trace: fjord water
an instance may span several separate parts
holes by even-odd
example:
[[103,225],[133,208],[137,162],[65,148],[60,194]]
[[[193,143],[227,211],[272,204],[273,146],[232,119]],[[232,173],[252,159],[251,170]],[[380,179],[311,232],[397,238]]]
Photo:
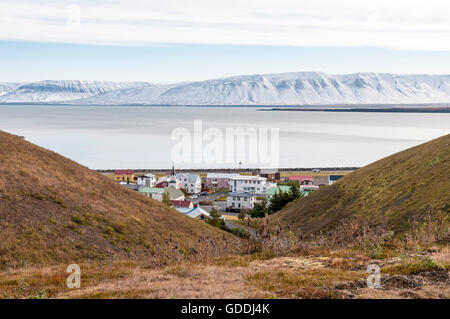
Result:
[[[225,128],[279,128],[279,167],[328,167],[363,166],[386,156],[446,134],[450,133],[450,114],[420,113],[285,112],[259,111],[260,107],[166,107],[144,106],[70,106],[48,105],[1,105],[0,110],[0,130],[23,136],[30,142],[54,151],[75,161],[94,169],[127,168],[169,168],[172,164],[171,151],[176,142],[171,140],[171,133],[176,128],[186,128],[193,134],[194,120],[202,120],[203,128],[218,128],[225,134]],[[238,160],[234,163],[182,163],[176,165],[180,168],[214,168],[239,167]],[[253,167],[258,166],[243,163],[242,167]]]

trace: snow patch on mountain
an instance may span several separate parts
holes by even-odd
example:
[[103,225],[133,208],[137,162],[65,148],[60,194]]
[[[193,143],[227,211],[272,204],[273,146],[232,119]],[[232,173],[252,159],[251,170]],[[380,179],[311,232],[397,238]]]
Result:
[[386,73],[362,73],[339,75],[329,75],[319,72],[297,72],[276,74],[236,76],[202,81],[160,85],[143,82],[60,81],[43,81],[23,84],[0,96],[0,102],[54,102],[84,105],[113,105],[132,104],[155,105],[290,105],[361,104],[410,104],[433,103],[450,103],[450,75],[398,75]]
[[21,84],[14,89],[1,96],[0,97],[0,102],[15,103],[29,103],[52,102],[64,102],[90,96],[99,96],[104,93],[125,88],[146,86],[149,83],[141,82],[121,82],[99,81],[84,81],[76,80],[56,81],[47,80]]

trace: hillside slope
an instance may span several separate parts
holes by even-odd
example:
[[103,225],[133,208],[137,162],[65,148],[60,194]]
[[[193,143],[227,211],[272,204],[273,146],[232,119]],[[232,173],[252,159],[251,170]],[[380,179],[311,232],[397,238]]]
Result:
[[314,233],[331,229],[344,219],[353,216],[365,218],[376,224],[382,224],[394,231],[401,232],[407,230],[413,220],[418,221],[430,212],[435,216],[448,217],[450,213],[450,134],[384,158],[343,177],[333,185],[322,188],[306,197],[300,199],[278,213],[269,217],[272,224],[288,225],[305,234]]
[[34,145],[18,137],[0,131],[0,268],[38,264],[51,264],[61,262],[73,263],[104,259],[138,260],[154,264],[161,264],[191,256],[219,255],[238,250],[239,240],[230,234],[221,231],[203,222],[194,220],[179,213],[162,204],[117,184],[106,177],[57,154]]

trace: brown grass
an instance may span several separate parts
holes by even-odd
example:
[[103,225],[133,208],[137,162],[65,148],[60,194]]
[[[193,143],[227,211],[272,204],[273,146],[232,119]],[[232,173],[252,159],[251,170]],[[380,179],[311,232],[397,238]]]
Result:
[[16,136],[0,132],[0,269],[11,267],[24,267],[38,264],[47,265],[58,263],[77,263],[106,260],[144,260],[150,264],[160,265],[191,258],[206,258],[240,251],[240,240],[205,223],[191,219],[160,203],[119,185],[102,175],[54,153],[36,146]]
[[343,221],[355,216],[370,221],[373,225],[382,226],[397,233],[401,233],[410,229],[412,225],[422,222],[425,216],[429,215],[443,222],[442,227],[448,229],[450,222],[448,215],[450,211],[450,144],[450,134],[387,157],[346,175],[333,185],[322,188],[306,197],[298,200],[282,211],[270,216],[271,224],[275,226],[279,224],[306,235],[328,231],[333,229]]

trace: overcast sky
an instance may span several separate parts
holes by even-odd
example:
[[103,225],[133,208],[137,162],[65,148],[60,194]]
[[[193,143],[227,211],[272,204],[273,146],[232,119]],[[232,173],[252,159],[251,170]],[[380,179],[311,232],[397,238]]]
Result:
[[239,74],[321,70],[327,73],[377,72],[450,74],[450,1],[442,0],[417,1],[385,0],[370,1],[354,0],[300,0],[254,1],[234,0],[144,1],[138,0],[116,1],[45,1],[0,0],[0,81],[28,81],[46,79],[146,80],[154,82],[169,82],[204,79]]

